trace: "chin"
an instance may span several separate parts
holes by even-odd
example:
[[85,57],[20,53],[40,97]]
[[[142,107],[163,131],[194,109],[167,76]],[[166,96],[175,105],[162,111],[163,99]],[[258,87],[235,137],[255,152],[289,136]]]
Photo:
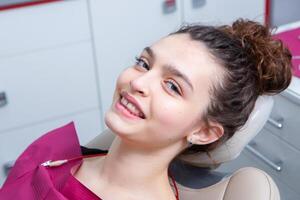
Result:
[[119,127],[121,126],[117,124],[119,124],[118,121],[116,114],[114,113],[113,112],[110,108],[105,114],[104,121],[107,127],[113,131],[113,132],[117,134],[119,131],[118,132],[118,127]]
[[123,120],[118,114],[111,110],[110,110],[105,113],[105,123],[108,128],[113,132],[114,132],[116,136],[119,136],[122,140],[127,141],[133,142],[135,144],[139,144],[144,136],[143,136],[139,134],[144,132],[142,125],[141,127],[141,124],[131,124]]
[[107,127],[117,135],[121,136],[120,137],[130,134],[130,127],[128,127],[128,124],[124,124],[124,120],[123,122],[118,115],[110,109],[105,114],[105,116],[104,121]]

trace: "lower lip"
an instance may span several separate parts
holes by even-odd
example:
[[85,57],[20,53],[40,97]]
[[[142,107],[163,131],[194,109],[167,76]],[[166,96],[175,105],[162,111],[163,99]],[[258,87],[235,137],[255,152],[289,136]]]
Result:
[[137,120],[143,119],[139,117],[130,113],[127,109],[127,108],[124,107],[120,102],[120,100],[116,102],[115,106],[118,111],[124,116],[127,118]]

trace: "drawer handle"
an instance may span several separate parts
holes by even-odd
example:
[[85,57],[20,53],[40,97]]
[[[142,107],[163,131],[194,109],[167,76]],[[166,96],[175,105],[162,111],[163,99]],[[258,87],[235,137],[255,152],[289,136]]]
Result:
[[176,0],[165,0],[166,7],[167,6],[175,6],[176,4]]
[[4,107],[7,103],[6,93],[4,92],[0,92],[0,107]]
[[248,145],[247,144],[246,149],[249,151],[264,162],[273,169],[279,172],[282,170],[282,166],[276,164],[269,159],[265,156],[252,147],[253,146]]
[[205,6],[206,2],[206,0],[192,0],[192,8],[197,9],[195,8],[200,8],[204,6]]
[[169,14],[174,12],[175,10],[176,12],[176,0],[165,0],[163,3],[163,13],[165,14]]
[[282,129],[283,128],[283,124],[271,118],[270,117],[267,121],[272,125],[279,129]]

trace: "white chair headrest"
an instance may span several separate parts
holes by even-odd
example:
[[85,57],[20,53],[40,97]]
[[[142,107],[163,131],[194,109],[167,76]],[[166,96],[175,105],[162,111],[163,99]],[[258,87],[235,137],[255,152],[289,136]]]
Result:
[[254,108],[249,117],[249,118],[243,127],[239,130],[228,140],[223,144],[215,149],[209,152],[210,158],[206,153],[202,152],[189,155],[182,155],[178,158],[192,165],[203,167],[212,167],[217,165],[234,159],[239,156],[242,151],[247,144],[258,134],[263,127],[267,120],[271,112],[273,105],[273,98],[270,96],[259,96],[255,104]]

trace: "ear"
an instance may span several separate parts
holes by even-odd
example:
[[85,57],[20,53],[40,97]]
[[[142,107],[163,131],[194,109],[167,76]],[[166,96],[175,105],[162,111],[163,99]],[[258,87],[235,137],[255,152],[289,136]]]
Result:
[[196,131],[187,136],[187,140],[193,143],[194,144],[203,145],[212,143],[216,141],[223,136],[224,132],[223,126],[220,124],[216,122],[208,122],[208,124],[202,126]]

